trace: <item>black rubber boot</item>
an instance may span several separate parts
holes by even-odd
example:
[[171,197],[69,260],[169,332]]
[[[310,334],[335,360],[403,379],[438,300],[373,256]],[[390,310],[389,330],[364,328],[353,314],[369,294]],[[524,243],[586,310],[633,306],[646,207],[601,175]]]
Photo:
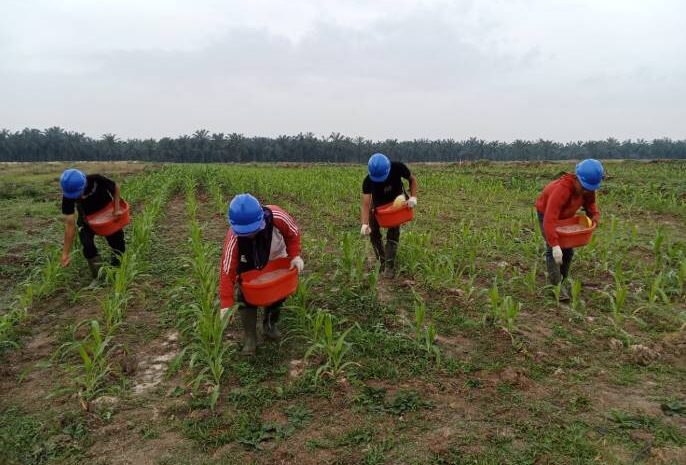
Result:
[[548,274],[548,283],[551,285],[556,286],[560,285],[560,292],[559,301],[569,301],[570,299],[569,294],[563,282],[561,268],[554,260],[552,256],[546,256],[546,262]]
[[273,341],[277,341],[281,339],[281,334],[277,326],[280,314],[280,308],[277,307],[273,308],[269,308],[265,309],[265,313],[263,323],[263,333],[265,337]]
[[546,263],[548,275],[548,283],[551,285],[557,285],[561,282],[562,278],[560,267],[554,260],[552,257],[546,256]]
[[241,355],[250,357],[256,355],[257,339],[257,331],[256,327],[257,323],[257,310],[254,308],[248,308],[244,307],[239,309],[239,313],[243,330],[243,346],[241,351]]
[[91,283],[87,286],[90,290],[99,286],[99,276],[101,268],[102,263],[99,256],[95,255],[97,256],[87,259],[89,270],[91,274],[92,279]]
[[386,245],[385,254],[386,259],[385,264],[384,276],[388,278],[393,278],[395,275],[395,268],[396,256],[398,247],[398,243],[394,241],[388,241]]

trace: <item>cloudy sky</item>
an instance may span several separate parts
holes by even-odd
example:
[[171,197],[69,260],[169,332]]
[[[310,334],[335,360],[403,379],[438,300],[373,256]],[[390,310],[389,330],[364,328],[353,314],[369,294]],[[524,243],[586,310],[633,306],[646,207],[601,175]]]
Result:
[[56,125],[96,136],[109,131],[124,137],[157,137],[190,133],[196,129],[270,136],[306,132],[324,135],[334,132],[375,139],[456,138],[477,137],[502,140],[546,138],[560,140],[655,137],[686,138],[686,1],[680,0],[288,0],[229,1],[225,0],[0,0],[0,127],[17,130],[27,126],[43,128]]

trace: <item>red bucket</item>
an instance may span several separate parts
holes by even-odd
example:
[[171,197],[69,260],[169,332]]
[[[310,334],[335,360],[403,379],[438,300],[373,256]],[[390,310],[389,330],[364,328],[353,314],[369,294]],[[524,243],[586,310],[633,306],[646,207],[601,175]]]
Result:
[[122,199],[120,199],[120,209],[122,214],[119,219],[115,219],[113,215],[114,207],[114,203],[110,202],[106,207],[96,212],[86,216],[86,221],[95,234],[102,236],[108,236],[120,230],[130,222],[129,207],[128,203]]
[[241,281],[241,291],[246,302],[254,306],[268,306],[285,299],[296,291],[298,283],[298,273],[297,269],[290,269],[290,258],[280,258],[269,262],[262,270],[253,270],[245,272],[240,275]]
[[559,238],[559,246],[564,249],[580,247],[586,245],[590,242],[593,231],[596,229],[597,225],[594,221],[590,227],[587,225],[588,217],[584,215],[578,215],[570,218],[558,221],[556,228]]
[[381,227],[387,228],[391,228],[399,226],[412,220],[414,212],[413,209],[405,205],[398,207],[394,207],[392,202],[391,203],[375,208],[375,216],[378,223]]

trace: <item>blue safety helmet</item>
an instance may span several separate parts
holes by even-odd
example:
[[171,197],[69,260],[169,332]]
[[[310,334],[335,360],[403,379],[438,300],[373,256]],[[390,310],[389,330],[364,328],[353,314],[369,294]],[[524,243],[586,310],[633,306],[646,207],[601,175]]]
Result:
[[388,177],[390,172],[391,167],[391,163],[387,156],[383,154],[379,153],[374,153],[370,158],[368,162],[368,170],[370,179],[374,182],[381,182],[385,181]]
[[577,164],[576,169],[576,175],[583,188],[590,191],[594,191],[598,189],[604,176],[604,169],[601,162],[595,159],[585,159]]
[[256,198],[249,194],[239,194],[233,198],[228,207],[228,220],[231,227],[236,235],[249,235],[264,229],[265,225],[264,214],[262,206]]
[[71,199],[76,199],[81,196],[86,186],[86,177],[84,173],[76,169],[67,169],[62,174],[60,178],[60,185],[62,189],[64,197]]

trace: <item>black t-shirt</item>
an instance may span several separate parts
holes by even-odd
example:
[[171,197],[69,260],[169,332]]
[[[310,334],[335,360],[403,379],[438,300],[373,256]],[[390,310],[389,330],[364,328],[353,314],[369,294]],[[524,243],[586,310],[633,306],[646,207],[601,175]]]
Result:
[[381,206],[393,202],[397,196],[404,192],[402,178],[410,180],[411,173],[408,167],[403,162],[391,162],[391,168],[388,178],[382,182],[373,182],[368,175],[364,178],[362,189],[363,194],[372,194],[372,206]]
[[113,199],[116,188],[115,182],[101,175],[95,174],[86,176],[86,186],[81,198],[75,199],[62,198],[62,213],[66,215],[73,214],[77,208],[80,215],[89,215],[105,208]]

